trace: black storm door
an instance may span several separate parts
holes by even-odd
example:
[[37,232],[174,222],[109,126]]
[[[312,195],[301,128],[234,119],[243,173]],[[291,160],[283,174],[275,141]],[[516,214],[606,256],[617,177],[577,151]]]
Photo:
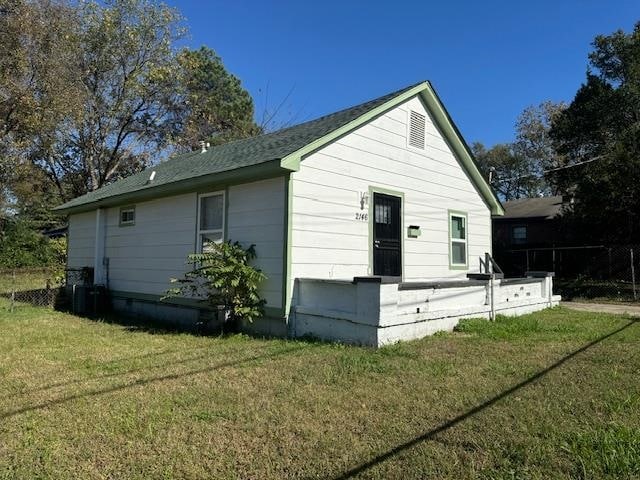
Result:
[[388,276],[400,277],[402,275],[401,248],[401,201],[400,197],[393,196],[379,193],[373,193],[373,271],[374,275]]

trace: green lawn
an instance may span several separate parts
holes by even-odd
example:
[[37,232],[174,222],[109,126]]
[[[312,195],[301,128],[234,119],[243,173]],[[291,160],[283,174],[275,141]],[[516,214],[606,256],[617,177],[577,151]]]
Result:
[[48,281],[51,288],[61,283],[59,277],[65,272],[59,271],[52,268],[25,268],[23,269],[0,269],[0,294],[10,293],[14,291],[18,292],[32,290],[42,289],[46,288]]
[[0,308],[0,478],[274,478],[606,478],[640,478],[640,324],[627,317],[575,312],[559,308],[515,319],[465,322],[460,331],[378,350],[310,342],[254,339],[244,336],[216,338],[141,329],[93,321],[43,309],[20,307],[14,315]]

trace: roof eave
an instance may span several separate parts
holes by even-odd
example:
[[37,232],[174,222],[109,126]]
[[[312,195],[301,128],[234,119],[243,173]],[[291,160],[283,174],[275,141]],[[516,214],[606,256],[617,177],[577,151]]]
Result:
[[281,166],[281,160],[277,159],[254,165],[201,176],[164,184],[152,186],[90,202],[74,205],[72,201],[54,208],[55,211],[66,214],[80,213],[106,207],[122,205],[134,202],[147,201],[168,196],[200,191],[243,182],[249,180],[257,180],[269,178],[285,174],[291,170]]
[[421,83],[362,115],[356,119],[320,138],[283,158],[280,163],[281,167],[294,171],[299,170],[302,159],[331,142],[383,114],[398,105],[419,94],[423,101],[427,104],[439,127],[472,180],[490,209],[492,215],[497,216],[504,215],[504,209],[497,197],[478,169],[470,150],[452,119],[429,82],[425,81]]
[[421,93],[422,98],[429,108],[438,126],[466,170],[471,179],[478,189],[490,209],[492,216],[502,216],[505,212],[504,208],[491,187],[479,170],[471,152],[462,135],[437,94],[433,88],[430,82],[426,82],[427,86]]
[[316,151],[331,142],[345,135],[360,126],[387,112],[388,110],[418,94],[428,86],[428,82],[425,81],[406,91],[400,94],[379,106],[374,108],[363,114],[354,120],[308,144],[296,151],[284,157],[281,161],[281,167],[296,171],[300,169],[300,161],[305,157]]
[[385,113],[392,108],[419,94],[428,107],[440,129],[472,181],[494,215],[504,215],[504,209],[492,189],[480,173],[474,161],[470,150],[459,131],[429,82],[425,81],[399,94],[381,105],[372,109],[355,119],[282,158],[250,166],[202,176],[156,186],[143,187],[137,190],[97,200],[79,204],[74,200],[53,209],[61,213],[76,213],[102,207],[120,205],[134,201],[146,200],[198,190],[202,188],[257,179],[261,176],[273,176],[299,170],[302,159],[331,142],[347,134],[362,125]]

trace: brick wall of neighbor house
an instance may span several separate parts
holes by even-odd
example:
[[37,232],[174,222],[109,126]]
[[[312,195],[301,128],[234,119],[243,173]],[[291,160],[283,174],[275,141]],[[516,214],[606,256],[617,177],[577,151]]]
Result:
[[[465,278],[467,271],[449,269],[449,243],[448,209],[468,212],[469,271],[478,271],[478,258],[491,250],[491,224],[490,209],[466,174],[419,99],[415,97],[305,158],[298,172],[293,173],[292,220],[292,280],[298,277],[333,279],[345,279],[372,274],[369,258],[369,222],[355,218],[360,211],[360,196],[372,186],[404,193],[404,228],[402,233],[404,245],[404,281]],[[409,109],[426,115],[426,149],[420,150],[406,146]],[[421,237],[408,239],[407,228],[410,224],[421,226]]]
[[[135,203],[135,224],[130,226],[119,226],[120,207],[105,208],[106,220],[104,229],[105,239],[105,256],[108,260],[108,283],[111,290],[144,294],[163,295],[170,286],[169,278],[182,276],[188,267],[186,263],[187,256],[196,250],[197,193],[190,193]],[[255,264],[264,271],[268,277],[262,292],[270,307],[280,308],[282,304],[282,284],[284,212],[284,178],[280,177],[240,185],[228,186],[228,200],[227,238],[245,245],[255,244],[258,257]],[[69,255],[68,264],[69,268],[93,267],[95,251],[95,211],[70,215],[69,226]]]

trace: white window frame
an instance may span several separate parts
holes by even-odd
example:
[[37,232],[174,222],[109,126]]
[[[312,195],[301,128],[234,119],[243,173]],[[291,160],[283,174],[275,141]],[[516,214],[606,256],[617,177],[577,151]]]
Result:
[[[128,206],[126,207],[121,207],[119,210],[119,225],[120,227],[127,226],[131,226],[135,225],[136,215],[136,210],[135,206]],[[132,220],[122,221],[122,215],[126,212],[132,212],[133,216]]]
[[[449,263],[450,269],[468,269],[469,249],[468,238],[469,234],[468,227],[468,214],[465,212],[450,210],[448,215],[449,245]],[[453,263],[453,242],[462,243],[465,245],[465,263]],[[465,238],[461,239],[453,238],[452,218],[462,218],[464,221],[464,228]]]
[[[211,192],[198,195],[197,208],[196,228],[197,234],[197,253],[202,253],[202,234],[221,233],[221,240],[216,243],[221,243],[225,241],[226,221],[226,195],[224,190]],[[201,212],[202,198],[214,196],[218,196],[221,195],[223,200],[222,203],[222,229],[217,229],[201,230]]]

